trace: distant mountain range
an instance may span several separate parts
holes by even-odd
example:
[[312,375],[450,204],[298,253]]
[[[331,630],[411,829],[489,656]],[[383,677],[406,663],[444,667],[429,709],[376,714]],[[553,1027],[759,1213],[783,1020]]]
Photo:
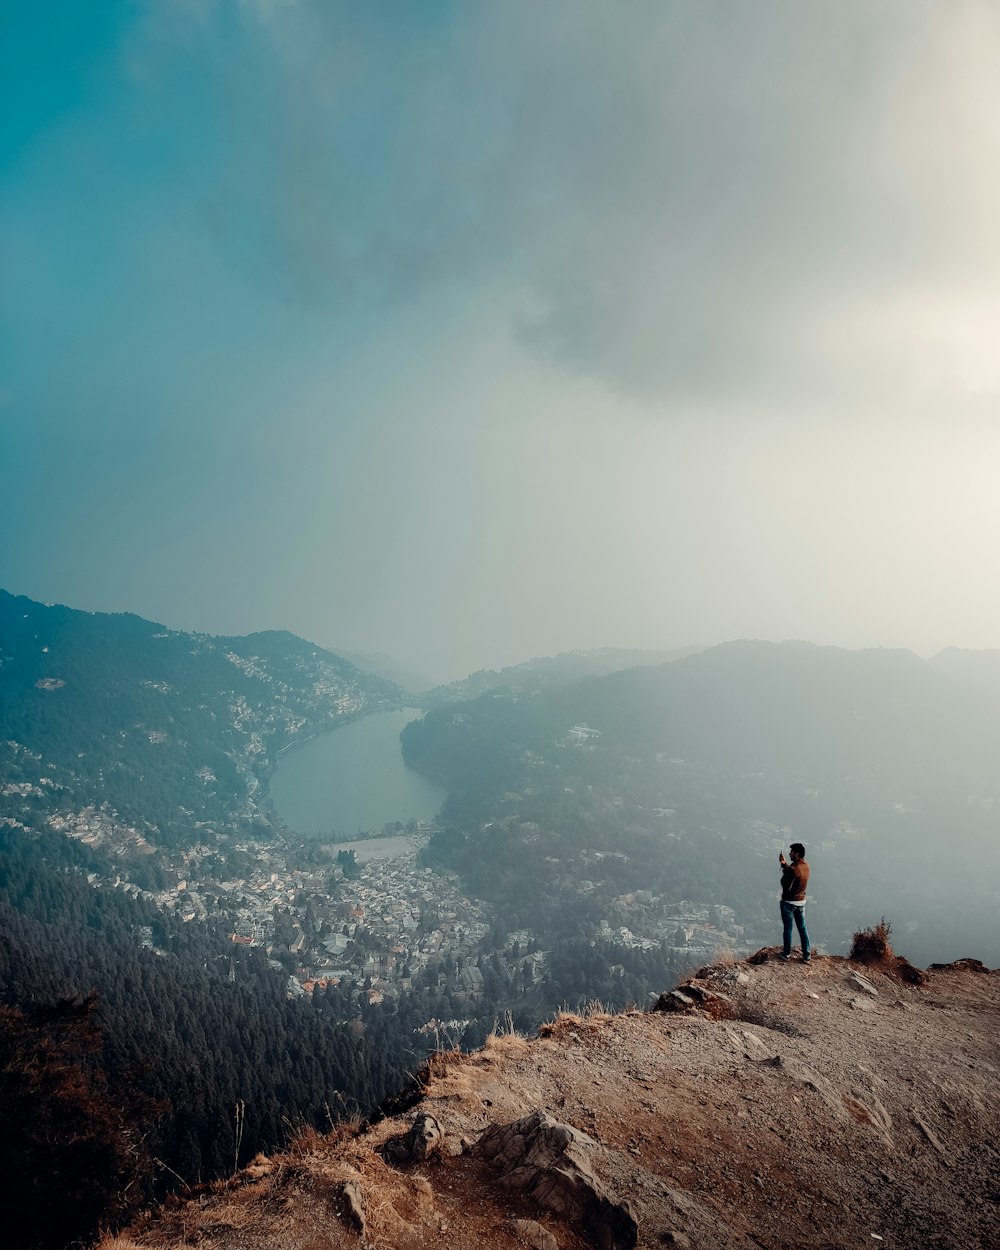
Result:
[[384,652],[374,652],[345,648],[334,645],[329,649],[364,672],[378,676],[397,685],[411,694],[416,695],[429,689],[434,683],[426,677]]
[[[499,711],[496,698],[471,700],[459,711],[438,707],[412,728],[410,756],[417,763],[436,740],[468,738],[503,721],[506,733],[561,737],[577,722],[595,730],[591,747],[613,742],[643,755],[652,751],[731,771],[774,770],[833,781],[873,777],[919,788],[946,776],[959,785],[1000,785],[1000,652],[944,652],[928,662],[903,649],[854,651],[799,642],[775,643],[746,641],[723,644],[658,666],[635,667],[564,683],[540,683],[537,691],[514,687],[516,712]],[[454,787],[464,767],[443,753],[429,770]],[[459,724],[463,733],[448,733]]]
[[605,647],[591,650],[563,652],[551,657],[539,657],[499,670],[483,669],[457,681],[435,687],[426,693],[423,700],[430,705],[471,699],[488,692],[505,690],[534,692],[571,684],[586,677],[607,675],[618,671],[670,662],[699,652],[704,648],[695,645],[684,648],[669,650],[646,650]]
[[29,826],[58,812],[69,818],[83,809],[105,807],[107,819],[132,827],[152,844],[209,840],[213,831],[248,827],[263,817],[256,798],[261,780],[282,748],[340,720],[403,700],[403,692],[393,683],[361,671],[349,662],[287,632],[266,632],[231,638],[175,631],[130,614],[95,614],[37,602],[0,590],[0,821]]

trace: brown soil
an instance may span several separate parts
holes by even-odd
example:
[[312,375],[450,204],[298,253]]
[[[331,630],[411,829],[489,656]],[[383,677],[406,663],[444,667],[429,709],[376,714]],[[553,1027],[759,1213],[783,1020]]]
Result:
[[[489,1124],[511,1122],[540,1108],[596,1139],[593,1168],[614,1200],[628,1202],[638,1224],[640,1247],[671,1245],[710,1250],[832,1250],[849,1246],[982,1250],[997,1246],[1000,1221],[1000,975],[970,961],[931,970],[922,986],[909,983],[896,966],[861,965],[831,956],[784,964],[762,951],[754,961],[702,969],[693,988],[718,994],[692,1012],[559,1017],[534,1041],[499,1035],[473,1056],[442,1055],[432,1064],[420,1109],[436,1117],[446,1135],[442,1153],[411,1167],[389,1167],[376,1148],[408,1127],[414,1110],[344,1142],[308,1135],[290,1154],[257,1163],[230,1185],[147,1217],[126,1239],[107,1239],[102,1250],[196,1244],[207,1250],[325,1250],[336,1247],[412,1250],[443,1246],[472,1250],[526,1245],[511,1220],[538,1220],[566,1250],[585,1250],[586,1232],[508,1192],[469,1148]],[[340,1185],[356,1181],[366,1220],[364,1238],[348,1227]]]

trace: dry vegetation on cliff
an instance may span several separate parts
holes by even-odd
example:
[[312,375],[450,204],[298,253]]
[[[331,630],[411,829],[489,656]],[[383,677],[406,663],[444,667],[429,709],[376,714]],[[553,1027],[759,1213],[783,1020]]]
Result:
[[419,1104],[354,1136],[304,1136],[287,1156],[259,1161],[233,1181],[148,1216],[123,1239],[105,1240],[101,1250],[198,1246],[206,1250],[328,1250],[366,1246],[378,1250],[535,1246],[540,1250],[669,1245],[712,1250],[825,1250],[856,1246],[988,1250],[1000,1225],[1000,975],[970,960],[930,970],[918,985],[909,978],[889,950],[863,964],[829,956],[784,966],[765,950],[749,961],[702,969],[676,996],[662,996],[659,1011],[558,1017],[533,1041],[501,1034],[475,1055],[440,1055],[427,1070]]

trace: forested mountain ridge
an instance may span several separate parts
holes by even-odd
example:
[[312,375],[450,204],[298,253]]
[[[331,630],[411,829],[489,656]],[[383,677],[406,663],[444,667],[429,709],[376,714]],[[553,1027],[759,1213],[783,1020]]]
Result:
[[263,816],[256,797],[261,779],[284,746],[351,715],[400,702],[402,692],[391,683],[364,673],[342,659],[284,631],[228,638],[172,630],[130,614],[95,614],[39,603],[0,590],[0,819],[30,828],[60,813],[69,832],[94,820],[88,810],[106,806],[110,814],[103,823],[124,842],[137,835],[149,843],[169,846],[210,841],[217,830],[249,828]]
[[483,669],[453,682],[435,687],[421,697],[426,705],[465,701],[493,691],[539,691],[572,683],[589,676],[601,676],[628,669],[665,663],[696,653],[702,649],[697,646],[671,650],[646,650],[606,647],[597,649],[562,652],[550,657],[538,657],[499,670]]
[[583,907],[604,887],[610,897],[661,889],[734,907],[750,941],[763,940],[772,921],[774,857],[793,838],[806,842],[825,928],[820,937],[834,949],[874,907],[907,925],[907,942],[923,957],[958,957],[988,943],[987,958],[1000,958],[992,916],[999,868],[994,805],[1000,798],[1000,703],[985,702],[971,683],[906,651],[848,651],[802,643],[735,642],[657,667],[633,669],[532,694],[495,692],[461,705],[434,709],[403,733],[407,762],[444,782],[450,793],[443,813],[450,827],[429,848],[439,863],[460,871],[472,890],[517,909],[546,898],[550,909],[577,896]]

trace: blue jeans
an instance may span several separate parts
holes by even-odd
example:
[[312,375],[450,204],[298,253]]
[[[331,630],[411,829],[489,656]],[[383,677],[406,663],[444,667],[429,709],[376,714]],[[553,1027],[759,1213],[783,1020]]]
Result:
[[780,909],[783,926],[783,954],[788,957],[791,952],[793,921],[797,928],[801,941],[803,957],[808,958],[811,952],[810,941],[804,918],[804,906],[797,905],[781,900]]

